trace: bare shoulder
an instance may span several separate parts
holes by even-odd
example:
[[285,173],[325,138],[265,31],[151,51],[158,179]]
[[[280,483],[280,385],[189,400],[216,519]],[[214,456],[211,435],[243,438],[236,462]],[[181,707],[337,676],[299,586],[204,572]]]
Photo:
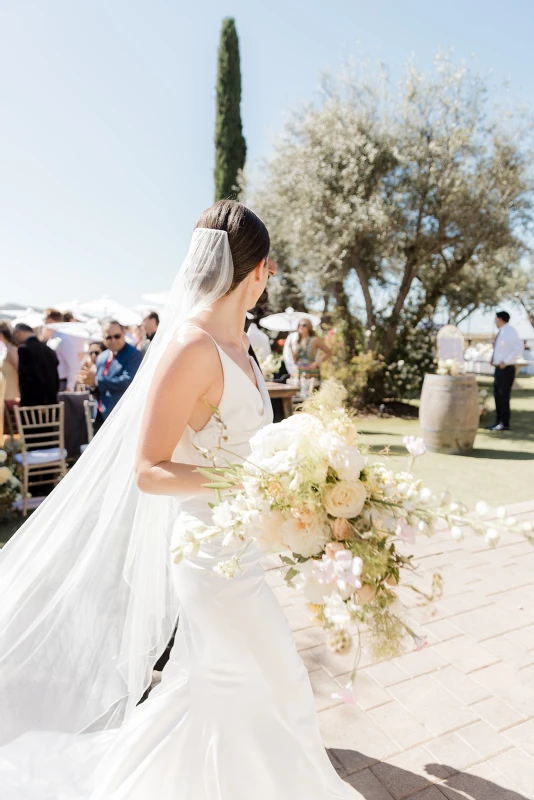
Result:
[[183,374],[185,370],[190,377],[194,374],[212,372],[214,366],[220,361],[215,344],[211,337],[200,328],[192,325],[184,325],[179,330],[167,347],[161,363],[161,369],[170,375]]

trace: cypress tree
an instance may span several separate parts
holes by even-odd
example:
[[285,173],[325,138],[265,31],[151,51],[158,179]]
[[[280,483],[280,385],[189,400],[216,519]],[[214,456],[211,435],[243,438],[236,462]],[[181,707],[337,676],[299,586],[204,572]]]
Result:
[[222,26],[218,56],[218,68],[216,90],[215,159],[214,179],[215,185],[215,200],[226,198],[235,193],[238,173],[245,165],[246,153],[246,143],[243,135],[240,109],[241,97],[241,78],[239,44],[234,18],[224,18]]

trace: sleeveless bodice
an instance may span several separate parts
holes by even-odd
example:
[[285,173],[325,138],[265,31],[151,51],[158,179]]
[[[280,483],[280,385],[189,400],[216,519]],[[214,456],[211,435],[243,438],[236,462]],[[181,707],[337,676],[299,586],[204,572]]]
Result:
[[[224,388],[218,407],[219,417],[224,426],[224,430],[215,415],[211,417],[205,427],[197,433],[188,425],[172,455],[172,462],[204,466],[211,466],[227,462],[237,462],[247,457],[250,453],[250,440],[263,426],[273,421],[272,407],[265,381],[254,359],[249,357],[257,380],[257,387],[231,357],[214,341],[220,356],[223,372]],[[180,511],[209,523],[211,519],[211,511],[208,505],[209,495],[203,494],[179,498]],[[224,453],[218,452],[218,446],[224,434]]]

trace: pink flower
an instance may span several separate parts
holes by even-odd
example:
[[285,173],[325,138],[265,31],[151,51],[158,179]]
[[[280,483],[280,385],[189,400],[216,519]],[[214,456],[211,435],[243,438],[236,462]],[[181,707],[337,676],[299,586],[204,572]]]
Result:
[[342,700],[346,704],[354,705],[356,701],[356,698],[354,690],[351,686],[343,688],[338,692],[333,693],[332,696],[333,699]]
[[323,556],[322,560],[317,562],[312,573],[313,578],[321,585],[335,585],[344,599],[353,594],[355,590],[361,587],[360,577],[363,567],[363,562],[361,558],[353,556],[351,552],[337,543],[327,545],[327,551]]
[[415,637],[414,635],[414,646],[415,651],[420,651],[425,648],[428,644],[428,640],[426,636],[420,636],[416,635]]
[[395,533],[397,536],[401,538],[408,543],[414,544],[416,540],[416,533],[414,528],[410,525],[403,521],[400,521],[397,526]]

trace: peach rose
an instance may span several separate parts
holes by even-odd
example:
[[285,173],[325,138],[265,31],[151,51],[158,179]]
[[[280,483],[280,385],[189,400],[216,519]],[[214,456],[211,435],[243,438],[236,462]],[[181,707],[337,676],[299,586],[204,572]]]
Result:
[[372,601],[376,594],[376,589],[372,586],[368,584],[364,584],[357,592],[359,599],[362,604],[366,604]]
[[336,540],[341,541],[354,538],[354,532],[353,528],[347,519],[339,517],[331,523],[332,533]]

